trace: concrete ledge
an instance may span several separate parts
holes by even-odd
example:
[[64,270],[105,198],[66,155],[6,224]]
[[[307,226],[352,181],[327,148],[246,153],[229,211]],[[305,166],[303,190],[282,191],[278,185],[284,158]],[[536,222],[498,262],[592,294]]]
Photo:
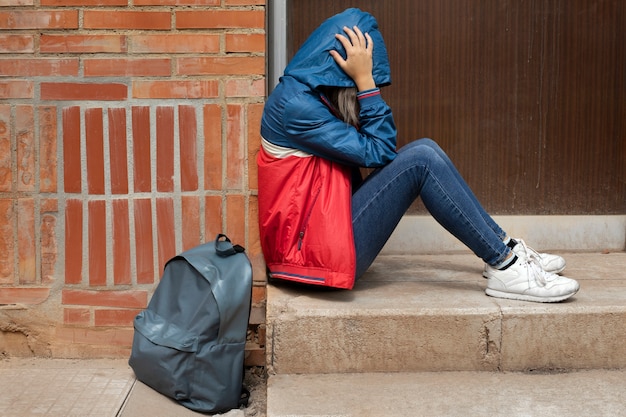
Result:
[[332,374],[322,375],[276,375],[269,378],[267,417],[358,417],[367,416],[396,417],[419,416],[483,416],[500,417],[523,416],[552,417],[623,416],[626,402],[626,371],[594,370],[590,371],[550,374],[497,373],[477,372]]
[[[497,223],[512,236],[522,238],[531,246],[545,250],[562,250],[601,251],[605,250],[620,251],[626,249],[626,215],[609,215],[607,216],[493,216]],[[429,215],[421,216],[405,216],[383,249],[384,254],[399,254],[410,253],[414,254],[459,251],[467,251],[467,248],[452,236]]]
[[284,284],[268,287],[267,344],[267,362],[270,372],[275,374],[371,372],[476,371],[547,369],[626,368],[626,279],[626,252],[614,253],[568,253],[566,275],[581,281],[581,291],[569,301],[555,304],[545,304],[496,299],[484,295],[485,280],[481,277],[482,263],[476,256],[463,254],[380,256],[353,291],[314,289]]

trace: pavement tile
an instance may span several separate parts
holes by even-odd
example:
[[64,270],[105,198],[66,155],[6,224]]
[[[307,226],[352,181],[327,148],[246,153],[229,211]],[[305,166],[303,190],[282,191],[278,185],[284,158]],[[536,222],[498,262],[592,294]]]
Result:
[[26,358],[12,358],[0,360],[0,416],[13,417],[34,417],[38,416],[61,417],[115,417],[126,398],[135,381],[135,377],[125,360],[109,360],[105,359],[85,360]]

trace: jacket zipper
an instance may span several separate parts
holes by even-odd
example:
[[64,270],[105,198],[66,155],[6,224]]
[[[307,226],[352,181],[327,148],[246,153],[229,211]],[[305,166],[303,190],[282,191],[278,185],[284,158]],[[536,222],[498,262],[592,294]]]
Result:
[[308,210],[304,221],[301,229],[299,233],[298,245],[298,249],[300,252],[302,245],[303,241],[308,224],[309,221],[312,214],[313,209],[321,191],[321,188],[318,188],[314,197],[313,201]]

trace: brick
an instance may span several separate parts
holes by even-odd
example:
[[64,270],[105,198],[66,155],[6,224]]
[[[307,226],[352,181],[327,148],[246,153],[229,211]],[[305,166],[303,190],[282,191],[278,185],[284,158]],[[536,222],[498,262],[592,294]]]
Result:
[[248,165],[248,189],[253,190],[258,189],[258,167],[256,161],[258,152],[261,145],[260,128],[262,115],[264,106],[264,103],[250,103],[247,108],[247,135]]
[[0,53],[35,53],[34,44],[34,35],[0,35]]
[[36,155],[34,128],[34,109],[32,105],[17,105],[15,115],[15,129],[17,153],[17,181],[16,185],[18,191],[30,192],[35,190],[35,181],[36,177],[35,166],[35,153]]
[[160,53],[167,54],[190,53],[218,53],[220,50],[220,34],[206,34],[196,33],[194,34],[167,34],[135,35],[129,36],[130,46],[130,52],[134,54],[141,53]]
[[132,126],[134,181],[134,192],[147,192],[151,190],[151,164],[150,160],[151,154],[150,125],[150,111],[149,107],[139,106],[132,107]]
[[267,285],[267,276],[266,265],[262,254],[252,255],[248,254],[252,265],[253,277],[253,282],[257,284],[263,285]]
[[84,59],[84,73],[85,77],[98,77],[107,76],[122,77],[145,76],[171,76],[171,60],[167,58],[151,59],[153,58],[139,59],[110,59]]
[[15,215],[13,205],[15,201],[11,198],[0,198],[0,253],[4,254],[0,258],[0,284],[11,284],[14,282],[15,268],[15,255],[14,246],[15,230],[14,221]]
[[265,354],[265,349],[257,346],[253,345],[246,344],[244,355],[244,366],[249,367],[257,366],[264,367],[266,364]]
[[194,107],[182,105],[178,107],[179,113],[179,131],[180,163],[181,191],[194,191],[198,190],[197,145],[197,121]]
[[253,56],[251,57],[190,57],[178,58],[176,65],[177,69],[177,74],[182,75],[263,75],[265,71],[265,58],[261,56]]
[[136,199],[134,202],[134,217],[136,258],[137,284],[150,284],[154,282],[154,260],[152,218],[152,207],[150,199]]
[[98,327],[132,326],[134,318],[142,311],[139,309],[96,309],[94,312],[94,318],[95,326]]
[[34,199],[30,198],[17,198],[17,233],[18,239],[17,243],[18,257],[18,280],[20,284],[30,284],[37,283],[36,267],[35,226],[35,216]]
[[123,53],[127,51],[126,36],[122,35],[76,35],[66,34],[62,35],[46,34],[42,34],[39,43],[39,48],[41,53]]
[[107,282],[107,260],[108,260],[106,248],[107,237],[106,212],[106,203],[102,200],[93,200],[88,202],[88,251],[89,273],[89,282],[90,286],[105,286]]
[[225,5],[228,6],[252,6],[256,5],[261,6],[266,4],[266,0],[225,0]]
[[126,110],[123,108],[108,108],[108,115],[109,145],[110,165],[111,194],[128,194],[128,160],[126,130],[127,123],[126,118]]
[[226,232],[230,239],[235,243],[239,242],[245,246],[246,216],[246,206],[245,208],[246,198],[242,195],[227,195],[226,200]]
[[[248,233],[247,252],[250,257],[252,263],[258,257],[262,258],[262,254],[260,242],[260,237],[258,219],[258,197],[253,195],[249,197],[248,206]],[[264,280],[265,271],[264,264],[260,275]]]
[[126,100],[128,93],[128,88],[125,84],[111,83],[54,83],[42,82],[40,88],[41,100],[92,100],[97,101],[101,100],[108,101],[122,101]]
[[12,132],[11,125],[11,107],[7,104],[0,104],[0,191],[8,192],[12,190],[13,171],[12,170],[12,149],[11,136]]
[[43,213],[57,213],[58,211],[58,200],[55,198],[44,198],[40,200],[40,212]]
[[263,98],[265,95],[265,80],[263,79],[237,78],[239,79],[230,79],[226,80],[226,87],[225,91],[226,97],[256,97]]
[[0,81],[0,99],[17,99],[24,98],[26,99],[34,97],[34,84],[32,81],[24,80],[9,80],[5,81]]
[[128,0],[40,0],[42,6],[97,6],[101,7],[122,6],[128,6]]
[[[79,345],[109,346],[116,346],[131,347],[134,333],[132,328],[127,329],[109,328],[101,328],[63,327],[58,326],[55,333],[56,339],[63,343],[73,345]],[[117,356],[122,355],[119,352]],[[110,351],[107,348],[106,352]]]
[[193,6],[212,6],[219,5],[221,0],[134,0],[133,4],[136,6],[158,6],[156,5],[165,6],[186,6],[184,5]]
[[42,198],[40,201],[40,212],[43,213],[55,213],[59,211],[59,202],[60,201],[55,198]]
[[81,325],[85,326],[91,324],[91,310],[86,308],[64,308],[63,320],[64,324],[73,325]]
[[65,216],[65,284],[80,284],[82,281],[82,264],[83,232],[83,204],[81,200],[71,199],[66,201]]
[[11,58],[9,59],[0,59],[0,73],[4,76],[34,77],[39,76],[78,76],[79,64],[78,59],[74,58],[63,59],[49,58],[34,59],[20,58]]
[[230,189],[240,189],[243,187],[245,154],[245,146],[243,108],[241,105],[232,104],[227,106],[227,136],[226,145],[227,149],[226,164],[226,187]]
[[156,108],[156,173],[157,191],[164,192],[170,192],[174,191],[174,184],[173,180],[174,172],[174,108],[161,106]]
[[152,11],[137,11],[85,10],[83,13],[83,28],[88,29],[110,29],[121,30],[125,29],[130,30],[169,30],[171,27],[171,17],[170,12]]
[[42,211],[40,230],[41,242],[41,284],[50,284],[54,282],[56,278],[57,245],[56,236],[57,217],[56,216],[43,211],[45,209],[42,205]]
[[204,161],[205,189],[210,190],[220,190],[222,187],[222,166],[223,162],[222,153],[222,109],[219,105],[207,104],[203,108],[204,128]]
[[63,137],[64,191],[67,193],[80,193],[82,185],[81,178],[82,174],[81,163],[80,117],[80,108],[73,105],[73,107],[64,108],[62,113],[63,127]]
[[26,287],[28,288],[19,287],[7,288],[0,288],[0,304],[26,304],[33,305],[40,304],[48,299],[50,291],[47,287],[43,288],[37,287]]
[[265,34],[255,33],[227,33],[225,36],[225,51],[228,53],[264,53],[266,49],[266,39]]
[[263,29],[265,25],[265,12],[262,10],[198,10],[186,11],[176,11],[176,29],[212,29],[216,28],[229,29],[234,28],[257,29]]
[[103,113],[102,108],[90,108],[85,111],[85,127],[86,149],[87,181],[88,194],[104,195],[105,191],[104,164],[104,144],[103,121]]
[[163,271],[166,262],[172,257],[176,255],[176,229],[174,219],[174,209],[173,200],[170,198],[158,198],[156,202],[157,228],[158,258],[159,272]]
[[113,254],[113,279],[115,285],[131,285],[131,273],[130,244],[131,240],[130,236],[129,219],[129,203],[127,199],[112,200],[112,220]]
[[104,307],[135,308],[142,309],[147,306],[147,291],[139,290],[91,290],[69,289],[62,289],[62,305],[69,305],[97,306]]
[[263,306],[252,306],[250,314],[249,324],[261,324],[265,323],[266,312],[266,308],[263,304]]
[[57,118],[56,107],[52,106],[38,106],[39,126],[39,174],[40,178],[39,185],[41,192],[53,193],[57,191]]
[[3,7],[12,6],[30,6],[34,5],[34,0],[3,0],[1,4]]
[[266,286],[256,285],[252,287],[252,304],[258,305],[263,304],[265,303],[267,296]]
[[78,10],[39,10],[17,10],[4,12],[0,12],[0,29],[10,29],[14,30],[19,29],[35,29],[39,30],[46,29],[78,29]]
[[135,98],[150,98],[148,99],[163,98],[195,99],[204,98],[216,98],[219,94],[219,81],[215,80],[199,80],[171,81],[133,81],[132,88],[132,96]]
[[200,204],[199,197],[193,196],[181,196],[182,216],[182,237],[183,251],[193,248],[201,243],[200,212]]
[[222,196],[207,196],[205,199],[205,240],[214,240],[218,233],[223,233],[222,220],[223,216],[222,205]]

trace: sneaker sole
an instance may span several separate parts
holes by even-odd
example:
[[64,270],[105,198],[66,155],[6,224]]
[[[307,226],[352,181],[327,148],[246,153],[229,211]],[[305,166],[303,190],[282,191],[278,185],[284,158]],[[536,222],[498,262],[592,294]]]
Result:
[[485,291],[486,294],[493,297],[516,300],[519,301],[526,301],[548,303],[553,303],[563,301],[569,298],[577,293],[578,289],[572,293],[554,297],[539,297],[525,294],[511,293],[504,292],[491,289],[487,288]]

